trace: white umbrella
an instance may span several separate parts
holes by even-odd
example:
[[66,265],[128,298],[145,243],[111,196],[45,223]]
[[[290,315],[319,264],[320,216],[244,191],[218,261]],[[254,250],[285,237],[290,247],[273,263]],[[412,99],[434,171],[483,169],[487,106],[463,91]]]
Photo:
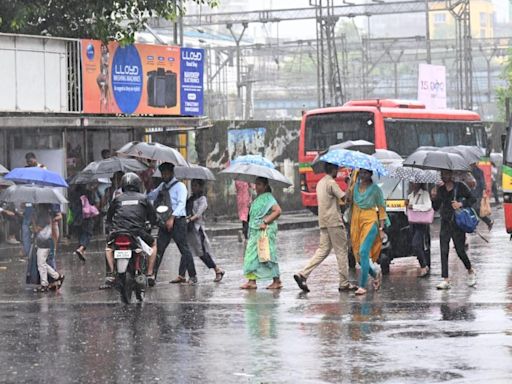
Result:
[[187,166],[188,164],[180,152],[173,148],[157,143],[150,143],[133,141],[123,146],[117,153],[122,156],[131,156],[151,160],[170,163],[176,166]]
[[274,184],[281,187],[286,188],[293,184],[288,178],[275,169],[260,165],[254,164],[234,163],[219,173],[235,176],[235,179],[250,182],[254,182],[255,177],[263,177],[268,179],[270,183]]

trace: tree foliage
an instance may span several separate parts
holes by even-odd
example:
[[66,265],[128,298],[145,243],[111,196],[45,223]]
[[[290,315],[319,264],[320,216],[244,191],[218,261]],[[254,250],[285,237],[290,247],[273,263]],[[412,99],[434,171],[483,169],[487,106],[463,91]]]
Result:
[[503,68],[502,75],[503,80],[505,80],[506,86],[497,88],[497,94],[499,106],[500,116],[505,122],[509,117],[505,115],[505,104],[507,97],[512,101],[512,49],[509,50],[507,58]]
[[[169,20],[173,20],[179,15],[185,13],[186,9],[179,6],[180,2],[176,0],[7,0],[0,2],[0,32],[44,35],[77,38],[92,38],[106,41],[114,39],[124,43],[133,42],[135,32],[144,29],[144,25],[149,19],[157,16]],[[194,3],[214,7],[218,5],[219,0],[190,0]]]

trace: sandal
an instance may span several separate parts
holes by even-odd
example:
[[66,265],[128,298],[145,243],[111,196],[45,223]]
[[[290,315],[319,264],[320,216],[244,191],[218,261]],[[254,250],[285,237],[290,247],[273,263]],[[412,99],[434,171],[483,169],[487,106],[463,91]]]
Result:
[[177,284],[186,283],[187,281],[184,277],[180,276],[179,276],[174,279],[170,281],[170,284]]
[[239,289],[246,290],[253,290],[257,289],[257,284],[248,282],[239,287],[241,288]]
[[59,284],[57,288],[58,289],[60,289],[62,287],[65,277],[65,275],[61,274],[60,273],[58,279],[55,280],[59,282]]
[[223,278],[224,274],[225,276],[225,271],[221,269],[217,272],[216,271],[216,276],[214,280],[212,281],[216,282],[220,282]]
[[424,272],[419,274],[418,277],[418,278],[422,278],[427,277],[430,275],[430,271],[429,267],[426,267]]
[[340,293],[343,292],[356,291],[359,287],[356,285],[350,283],[346,285],[338,288],[338,290]]
[[75,253],[82,262],[86,262],[86,259],[84,253],[78,249],[74,251],[76,252]]
[[48,291],[48,286],[39,286],[36,288],[34,288],[33,292],[40,293],[47,293]]
[[273,283],[266,287],[267,290],[279,290],[283,288],[283,286],[281,282],[277,283]]
[[354,295],[360,296],[365,295],[367,293],[366,289],[359,287],[354,293],[356,294]]

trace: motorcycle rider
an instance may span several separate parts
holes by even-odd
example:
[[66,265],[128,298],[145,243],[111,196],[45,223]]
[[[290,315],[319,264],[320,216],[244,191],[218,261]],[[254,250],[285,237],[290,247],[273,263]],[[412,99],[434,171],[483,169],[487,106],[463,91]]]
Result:
[[109,270],[104,284],[112,286],[115,280],[114,275],[114,254],[113,245],[115,232],[120,231],[128,231],[136,237],[138,236],[151,247],[151,253],[149,257],[147,275],[149,279],[153,274],[156,256],[156,241],[146,229],[146,222],[155,225],[157,219],[155,209],[147,197],[141,193],[142,183],[141,179],[135,173],[129,172],[122,177],[121,182],[122,194],[116,197],[111,203],[107,212],[106,221],[107,228],[109,232],[105,254]]

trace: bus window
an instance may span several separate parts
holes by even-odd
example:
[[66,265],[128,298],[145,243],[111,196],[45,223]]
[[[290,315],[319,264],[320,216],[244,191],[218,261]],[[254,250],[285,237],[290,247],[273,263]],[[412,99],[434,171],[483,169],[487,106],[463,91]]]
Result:
[[409,155],[413,152],[420,146],[434,146],[438,147],[458,145],[474,145],[485,146],[485,135],[481,123],[478,125],[465,122],[416,120],[392,120],[390,119],[385,121],[386,136],[388,148],[391,148],[404,157]]
[[372,113],[366,112],[339,112],[331,113],[319,114],[308,116],[305,125],[305,152],[310,151],[319,151],[327,149],[329,146],[349,140],[366,140],[372,142],[374,141],[374,117]]
[[412,153],[415,149],[421,145],[431,145],[431,140],[428,138],[432,135],[424,131],[420,132],[416,132],[416,123],[411,121],[385,121],[385,127],[387,143],[387,147],[403,156],[407,156]]

